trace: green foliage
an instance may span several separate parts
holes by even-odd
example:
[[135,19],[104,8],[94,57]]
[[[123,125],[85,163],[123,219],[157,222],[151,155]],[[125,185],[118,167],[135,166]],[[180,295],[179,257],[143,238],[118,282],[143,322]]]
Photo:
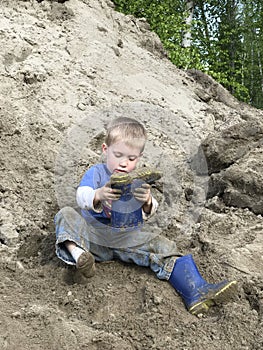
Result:
[[182,38],[186,29],[185,18],[186,15],[185,10],[185,5],[183,1],[177,0],[172,1],[172,0],[161,1],[155,0],[151,1],[143,0],[114,0],[117,10],[127,14],[131,14],[137,17],[142,18],[140,17],[146,18],[150,25],[152,30],[157,33],[161,40],[163,45],[167,52],[168,56],[175,65],[182,69],[201,67],[199,60],[199,56],[197,51],[192,49],[184,49],[182,46]]
[[240,100],[244,102],[249,103],[250,99],[250,97],[248,88],[238,82],[234,79],[230,80],[225,72],[218,72],[208,71],[207,73],[211,76],[218,82],[224,86],[227,89],[236,97]]
[[[183,69],[194,68],[201,70],[209,74],[230,91],[235,96],[242,101],[248,102],[259,108],[263,108],[263,66],[261,59],[263,60],[263,7],[262,0],[253,0],[249,1],[243,0],[195,0],[193,18],[190,26],[185,25],[188,14],[186,10],[186,0],[114,0],[117,10],[126,14],[131,14],[137,17],[144,17],[149,22],[151,29],[157,33],[161,40],[170,60],[178,67]],[[191,34],[191,47],[183,47],[182,43],[185,35],[189,30]]]

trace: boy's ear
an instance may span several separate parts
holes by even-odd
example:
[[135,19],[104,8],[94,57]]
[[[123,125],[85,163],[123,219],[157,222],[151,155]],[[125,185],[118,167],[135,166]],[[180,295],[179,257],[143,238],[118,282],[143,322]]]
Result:
[[105,154],[108,148],[106,144],[104,142],[102,145],[102,152]]

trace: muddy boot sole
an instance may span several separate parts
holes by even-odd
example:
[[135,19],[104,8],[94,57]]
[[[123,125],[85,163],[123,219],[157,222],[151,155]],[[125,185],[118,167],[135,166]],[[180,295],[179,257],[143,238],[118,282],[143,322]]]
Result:
[[194,315],[202,314],[207,313],[210,307],[215,305],[219,305],[227,302],[231,300],[236,295],[237,291],[237,281],[231,281],[217,291],[217,292],[207,296],[207,299],[201,302],[197,303],[191,307],[189,308],[189,312]]
[[149,184],[153,183],[158,180],[162,177],[162,172],[154,168],[149,167],[145,167],[134,171],[131,173],[115,173],[111,175],[110,182],[113,187],[114,185],[118,186],[130,184],[135,180],[138,179],[143,181]]
[[137,179],[142,180],[149,184],[153,183],[159,180],[162,176],[163,175],[162,172],[154,168],[149,167],[145,167],[145,168],[138,169],[131,173],[132,180],[133,180]]
[[132,181],[131,177],[129,173],[115,173],[111,175],[110,182],[111,186],[118,186],[127,185],[132,183]]

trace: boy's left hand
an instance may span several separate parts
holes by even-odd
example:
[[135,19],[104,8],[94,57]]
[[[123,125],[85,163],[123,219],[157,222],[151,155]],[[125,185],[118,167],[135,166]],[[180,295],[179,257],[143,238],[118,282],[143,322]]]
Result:
[[136,199],[144,204],[151,205],[152,200],[151,191],[151,187],[149,184],[145,183],[144,183],[139,187],[135,188],[135,189],[133,192],[133,194],[135,198]]

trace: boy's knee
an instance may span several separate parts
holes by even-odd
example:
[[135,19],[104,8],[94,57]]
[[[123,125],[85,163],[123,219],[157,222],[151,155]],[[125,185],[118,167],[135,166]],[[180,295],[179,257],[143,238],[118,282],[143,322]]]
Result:
[[75,216],[76,210],[71,207],[67,206],[65,207],[64,207],[58,212],[61,213],[62,215],[69,214],[74,214]]
[[71,207],[66,206],[59,210],[59,211],[55,216],[55,223],[56,223],[63,218],[71,218],[76,217],[76,216],[78,213],[77,214],[76,210]]

